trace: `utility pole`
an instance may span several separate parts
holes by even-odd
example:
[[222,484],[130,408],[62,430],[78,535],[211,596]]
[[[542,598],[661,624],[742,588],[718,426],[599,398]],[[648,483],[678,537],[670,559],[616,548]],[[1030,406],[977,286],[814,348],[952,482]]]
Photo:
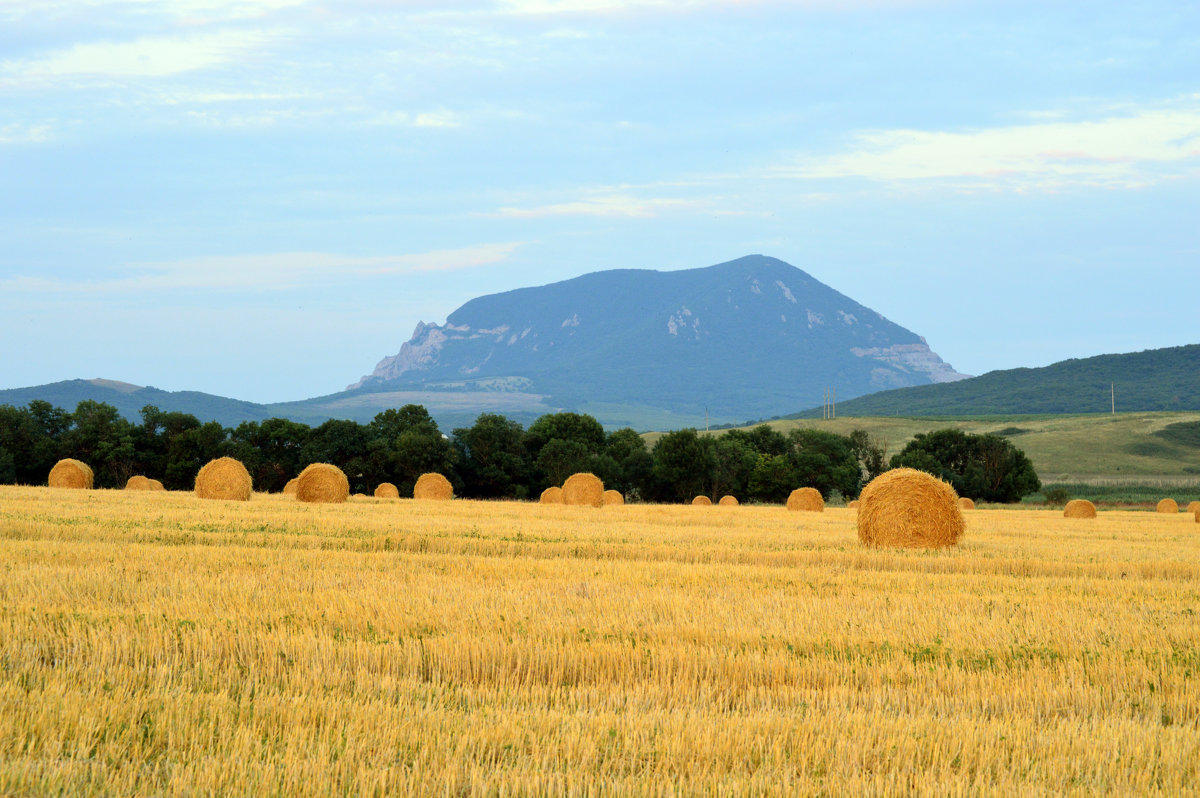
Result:
[[834,387],[830,389],[831,393],[831,418],[836,418],[836,388]]
[[1112,414],[1115,415],[1115,383],[1110,383],[1110,387],[1112,406]]
[[706,433],[710,432],[709,431],[709,419],[707,407],[705,409],[705,421]]

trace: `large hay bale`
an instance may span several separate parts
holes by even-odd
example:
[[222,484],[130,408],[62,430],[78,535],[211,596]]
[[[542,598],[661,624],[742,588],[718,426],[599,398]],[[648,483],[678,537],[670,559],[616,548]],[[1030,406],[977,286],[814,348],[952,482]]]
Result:
[[624,505],[625,501],[623,494],[616,490],[605,490],[603,493],[603,502],[605,506],[617,506]]
[[128,480],[123,490],[132,491],[144,491],[163,490],[162,484],[156,480],[153,480],[142,475],[135,475]]
[[975,504],[973,500],[964,496],[959,499],[959,505],[961,509],[966,510],[971,510],[975,509]]
[[565,481],[562,487],[562,493],[563,503],[567,505],[602,507],[604,502],[603,496],[604,490],[603,482],[597,477],[590,473],[583,472],[574,474]]
[[726,495],[721,497],[717,504],[720,506],[738,506],[739,502],[737,498],[731,495]]
[[296,500],[312,503],[342,503],[347,501],[350,493],[348,480],[344,472],[336,466],[328,463],[315,463],[306,467],[297,478],[296,489]]
[[544,504],[563,504],[562,487],[553,486],[544,490],[539,497],[539,503]]
[[414,486],[414,499],[429,500],[451,500],[454,496],[452,485],[446,477],[439,473],[425,473],[420,476]]
[[378,485],[374,491],[375,498],[385,498],[390,499],[395,498],[399,498],[399,492],[397,486],[389,482],[383,482]]
[[245,467],[240,461],[230,457],[221,457],[211,461],[201,468],[195,479],[194,491],[198,498],[246,501],[250,499],[252,491],[252,479]]
[[94,480],[94,473],[90,466],[76,459],[66,458],[57,462],[48,475],[48,486],[56,488],[92,489]]
[[965,524],[955,491],[949,484],[924,472],[908,468],[899,468],[885,472],[870,482],[861,492],[857,512],[858,537],[861,543],[868,546],[922,548],[938,548],[956,545],[962,535]]
[[1075,499],[1068,502],[1064,509],[1064,517],[1068,518],[1083,519],[1093,519],[1097,517],[1097,513],[1095,505],[1090,501],[1082,499]]
[[792,491],[787,500],[786,506],[789,511],[823,512],[825,504],[822,495],[817,489],[810,487],[802,487]]
[[695,506],[712,506],[712,501],[708,496],[702,495],[698,495],[692,500],[691,504]]
[[1164,498],[1157,503],[1156,512],[1161,513],[1167,513],[1174,514],[1179,512],[1179,508],[1177,503],[1174,499],[1168,498]]
[[298,478],[291,478],[285,485],[283,489],[283,494],[288,495],[295,496],[297,487]]
[[1187,505],[1186,512],[1193,513],[1200,512],[1200,501],[1192,501]]

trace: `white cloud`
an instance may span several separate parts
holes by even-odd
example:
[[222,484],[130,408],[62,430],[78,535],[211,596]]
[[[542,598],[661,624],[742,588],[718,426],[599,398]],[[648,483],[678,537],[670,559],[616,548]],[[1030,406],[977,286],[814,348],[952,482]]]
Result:
[[39,125],[34,125],[10,123],[11,124],[0,125],[0,145],[42,143],[49,141],[53,138],[53,127],[47,124]]
[[964,184],[1019,188],[1052,188],[1074,185],[1126,187],[1141,185],[1200,168],[1200,109],[1192,98],[1178,107],[1149,109],[1125,115],[1085,121],[1055,121],[959,132],[908,130],[875,131],[858,135],[849,151],[824,157],[806,155],[771,171],[777,176],[807,179],[859,178],[876,181],[957,181]]
[[529,219],[562,216],[574,216],[652,218],[663,212],[697,207],[700,203],[696,201],[674,198],[643,198],[628,194],[610,194],[571,201],[529,207],[503,207],[491,215],[503,218]]
[[164,77],[219,66],[261,51],[277,38],[279,34],[234,30],[219,33],[178,36],[148,36],[121,42],[97,42],[78,44],[43,58],[0,62],[0,73],[27,78],[56,78],[77,76],[100,77]]
[[80,281],[24,276],[0,280],[0,292],[15,294],[143,292],[181,290],[278,290],[341,283],[347,280],[426,272],[454,271],[504,262],[522,242],[504,242],[454,249],[388,256],[359,257],[318,252],[303,252],[203,257],[130,265],[126,274],[111,279]]

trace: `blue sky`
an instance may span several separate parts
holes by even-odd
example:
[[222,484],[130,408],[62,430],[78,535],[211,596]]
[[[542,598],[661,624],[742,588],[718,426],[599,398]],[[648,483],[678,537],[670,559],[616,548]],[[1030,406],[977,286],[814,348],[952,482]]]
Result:
[[0,334],[0,388],[95,376],[269,402],[336,392],[397,351],[419,320],[438,322],[471,297],[612,268],[691,269],[758,252],[784,259],[923,336],[956,369],[970,373],[1198,341],[1195,292],[1200,275],[1200,5],[1180,2],[972,2],[905,0],[758,2],[622,0],[502,0],[491,2],[244,0],[0,1]]

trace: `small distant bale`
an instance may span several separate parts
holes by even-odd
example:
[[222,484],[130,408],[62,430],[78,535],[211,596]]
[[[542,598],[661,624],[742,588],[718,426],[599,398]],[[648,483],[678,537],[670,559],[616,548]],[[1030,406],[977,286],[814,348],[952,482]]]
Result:
[[450,500],[454,498],[453,487],[447,478],[439,473],[425,473],[420,476],[414,486],[414,499],[425,500]]
[[567,505],[601,507],[604,503],[604,489],[603,482],[593,474],[584,472],[574,474],[565,481],[562,490],[563,503]]
[[787,500],[786,506],[789,511],[823,512],[825,504],[822,495],[817,489],[810,487],[802,487],[792,491]]
[[297,478],[296,491],[296,498],[300,501],[312,503],[343,503],[347,501],[350,493],[348,480],[344,472],[336,466],[328,463],[314,463],[305,468]]
[[[155,480],[152,480],[142,475],[136,475],[129,478],[123,490],[132,491],[142,491],[163,490],[162,485]],[[157,483],[157,488],[154,484]]]
[[1200,501],[1191,501],[1187,506],[1186,511],[1190,513],[1195,513],[1200,512]]
[[624,505],[625,501],[623,494],[619,491],[610,489],[603,492],[603,502],[605,506],[617,506]]
[[399,498],[399,492],[397,486],[389,482],[382,482],[374,489],[374,496],[377,498],[384,498],[388,499]]
[[961,509],[966,510],[971,510],[975,509],[975,504],[973,500],[964,496],[959,499],[959,505]]
[[738,506],[739,502],[737,498],[731,495],[726,495],[721,497],[717,504],[720,506]]
[[252,478],[243,464],[232,457],[221,457],[211,461],[201,468],[195,479],[194,491],[198,498],[207,499],[249,501],[252,491]]
[[93,488],[94,476],[93,470],[85,463],[76,459],[66,458],[57,462],[48,475],[48,486],[55,488],[88,489]]
[[1078,519],[1093,519],[1097,517],[1097,513],[1095,505],[1090,501],[1082,499],[1073,499],[1067,503],[1064,509],[1064,517]]
[[852,509],[859,507],[859,500],[851,500],[851,501],[846,504],[847,508]]
[[298,478],[291,478],[285,485],[283,489],[283,494],[288,495],[295,496],[297,487]]
[[708,496],[702,495],[698,495],[692,500],[691,504],[695,506],[712,506],[712,501]]
[[965,524],[955,491],[949,484],[927,473],[909,468],[897,468],[886,472],[872,480],[861,492],[857,518],[858,538],[863,545],[877,547],[939,548],[956,545],[963,534]]
[[1179,508],[1177,503],[1174,499],[1168,498],[1164,498],[1157,503],[1156,512],[1161,513],[1167,513],[1174,514],[1179,512]]
[[162,482],[156,479],[150,479],[150,490],[157,491],[165,491],[165,488]]
[[539,497],[539,503],[544,504],[563,504],[562,488],[557,486],[553,486],[544,490]]

